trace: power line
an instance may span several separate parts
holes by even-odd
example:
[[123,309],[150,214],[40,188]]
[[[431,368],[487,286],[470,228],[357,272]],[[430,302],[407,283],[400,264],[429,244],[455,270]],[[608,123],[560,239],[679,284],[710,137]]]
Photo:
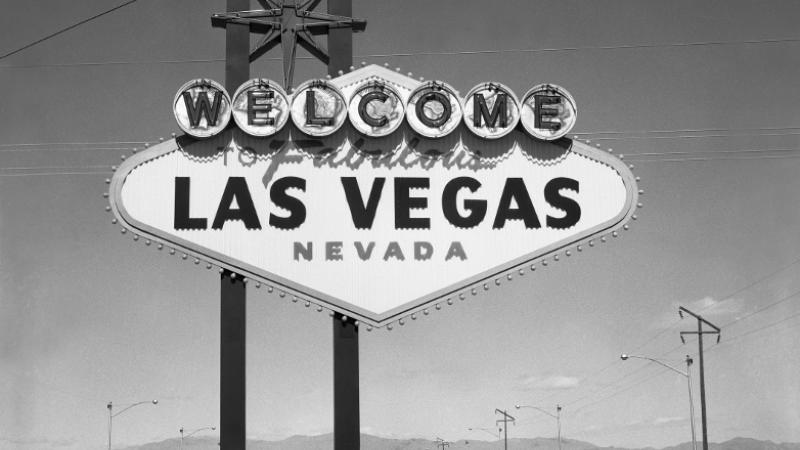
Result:
[[752,133],[732,134],[708,134],[686,135],[658,136],[632,136],[610,137],[601,137],[588,139],[591,141],[601,141],[638,140],[665,139],[687,139],[710,138],[746,137],[756,137],[793,136],[800,135],[800,132],[788,132],[786,133],[762,133],[756,134]]
[[666,373],[671,370],[664,368],[660,368],[661,370],[654,374],[647,377],[643,378],[636,382],[629,385],[628,386],[609,395],[583,405],[573,410],[572,412],[576,413],[588,407],[615,397],[636,387],[642,384]]
[[[456,51],[429,51],[386,53],[355,55],[354,58],[378,58],[428,56],[445,56],[520,53],[540,53],[617,50],[694,47],[713,46],[752,45],[768,44],[793,43],[800,42],[800,38],[776,38],[772,39],[763,39],[732,41],[703,41],[679,43],[631,44],[595,46],[582,46],[547,48],[466,50]],[[224,61],[224,58],[201,58],[197,59],[172,59],[128,61],[95,61],[71,63],[62,63],[31,65],[15,65],[0,66],[0,69],[10,69],[56,67],[70,67],[137,64],[187,64],[208,63]],[[297,60],[314,60],[312,56],[297,56]],[[137,0],[130,0],[128,3],[121,5],[115,9],[122,7]],[[266,58],[270,60],[278,60],[281,58]],[[65,29],[55,34],[67,31]],[[73,28],[81,23],[71,26]],[[11,53],[15,53],[21,49]]]
[[[101,168],[110,169],[112,166],[62,166],[44,167],[32,166],[30,167],[16,167],[0,168],[0,170],[45,170],[42,172],[30,172],[6,173],[0,172],[0,176],[17,176],[15,177],[28,176],[63,175],[80,175],[102,173],[97,171],[86,171],[80,169],[86,169]],[[680,162],[703,161],[744,160],[759,160],[800,158],[800,155],[763,155],[765,156],[743,157],[724,157],[664,159],[651,159],[633,160],[637,162]],[[614,364],[609,364],[609,366],[603,368],[597,372],[599,374]],[[109,150],[127,150],[124,148],[110,148]],[[0,152],[14,151],[8,149],[0,149]],[[60,169],[71,170],[67,172],[61,171]],[[95,149],[80,149],[81,150],[97,150]],[[39,149],[43,151],[52,149]],[[67,149],[71,151],[79,149]]]
[[65,28],[59,30],[14,50],[1,56],[0,55],[0,60],[4,59],[15,54],[32,47],[38,44],[55,37],[61,34],[84,24],[122,8],[131,4],[139,0],[129,0],[124,3],[112,8],[80,21]]
[[[753,334],[769,329],[798,317],[800,317],[800,311],[782,319],[733,337],[721,344],[710,348],[705,352],[708,352],[731,345],[731,343],[742,339]],[[623,389],[572,410],[575,413],[585,408],[617,396],[631,389],[636,386],[667,372],[669,369],[662,369],[662,371],[639,381]],[[796,296],[800,291],[788,297],[790,298]],[[775,303],[776,304],[787,299],[787,297]],[[664,354],[670,353],[684,344],[670,351]],[[696,351],[693,355],[696,356]]]
[[744,338],[745,337],[765,330],[786,322],[800,316],[800,312],[799,312],[783,318],[783,319],[771,323],[755,329],[750,330],[742,334],[734,336],[727,340],[723,343],[719,345],[713,347],[707,350],[707,352],[723,347],[723,348],[731,343]]
[[722,154],[756,154],[779,153],[800,151],[800,148],[765,148],[761,149],[745,149],[723,150],[711,150],[689,151],[648,152],[626,153],[624,154],[626,159],[632,158],[656,156],[685,155],[690,155],[707,154],[711,155]]
[[[783,266],[778,269],[767,274],[725,296],[718,302],[700,309],[698,312],[702,313],[711,309],[726,301],[775,276],[781,273],[800,262],[800,257],[787,265]],[[635,353],[657,338],[674,329],[677,324],[681,322],[681,318],[676,318],[672,325],[653,336],[640,346],[630,352]]]
[[668,162],[692,162],[715,161],[727,161],[758,160],[781,159],[787,159],[800,158],[800,155],[762,155],[764,156],[744,157],[723,157],[691,158],[658,159],[636,159],[632,161],[645,163],[650,162],[657,162],[661,163]]
[[716,128],[694,129],[657,130],[634,130],[612,131],[593,131],[574,133],[570,133],[578,136],[591,135],[622,134],[647,134],[651,133],[655,134],[678,133],[721,132],[750,131],[778,131],[795,130],[800,129],[800,127],[763,127],[759,128]]
[[16,148],[12,147],[10,148],[0,148],[0,153],[25,152],[64,152],[87,151],[128,151],[136,149],[132,147],[90,147],[54,148],[30,147]]
[[[625,373],[625,375],[614,380],[608,384],[588,392],[582,396],[564,403],[564,407],[569,406],[594,396],[605,391],[612,390],[620,386],[623,381],[650,367],[649,365],[645,364],[632,371]],[[613,363],[620,361],[617,357]]]
[[[725,296],[718,302],[700,309],[699,312],[703,312],[711,309],[726,301],[775,276],[800,263],[800,257],[790,263],[762,276],[748,284]],[[614,380],[607,385],[598,389],[591,390],[583,396],[569,402],[565,403],[565,406],[577,403],[596,394],[618,385],[626,379],[642,370],[648,366],[645,365]],[[676,318],[675,322],[671,325],[653,336],[633,350],[632,353],[635,353],[656,339],[673,330],[680,320]],[[585,377],[581,378],[581,383],[586,380],[593,378],[601,373],[618,364],[620,360],[615,358],[613,361],[599,370]],[[681,348],[684,344],[680,344],[659,356],[661,358]],[[786,300],[784,298],[775,303],[776,304]],[[762,310],[773,306],[775,304],[762,308]],[[754,315],[760,311],[749,314],[749,316]],[[723,326],[730,325],[735,322],[731,322]],[[797,295],[799,292],[792,295]],[[738,320],[743,320],[745,317]]]
[[[721,326],[724,328],[756,315],[779,304],[783,303],[795,297],[800,294],[800,290],[793,293],[783,297],[777,300],[741,317],[735,319]],[[664,356],[673,352],[683,346],[683,342],[682,344],[675,347],[662,355]],[[733,340],[738,337],[734,336]],[[697,355],[696,351],[693,356]],[[798,314],[791,316],[790,317],[796,316]],[[744,334],[750,334],[749,332]]]
[[42,166],[0,167],[0,171],[13,170],[39,170],[43,171],[58,170],[75,170],[98,169],[105,169],[110,170],[112,166],[108,165],[92,165],[88,166],[50,166],[52,167]]
[[762,307],[743,316],[737,318],[723,325],[722,327],[727,327],[743,320],[751,317],[775,306],[790,300],[800,294],[800,290],[793,293],[778,300]]
[[87,175],[96,174],[105,175],[108,173],[104,171],[74,171],[70,172],[52,171],[47,172],[36,172],[14,173],[0,173],[0,177],[15,177],[38,176],[67,175]]
[[124,145],[147,144],[147,141],[106,141],[104,142],[61,142],[39,143],[28,143],[6,144],[0,144],[0,147],[25,147],[48,146],[75,145],[75,146],[82,145]]

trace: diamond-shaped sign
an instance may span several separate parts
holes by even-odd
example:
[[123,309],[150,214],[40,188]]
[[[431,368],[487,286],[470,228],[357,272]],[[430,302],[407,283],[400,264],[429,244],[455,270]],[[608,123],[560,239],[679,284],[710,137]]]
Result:
[[[520,125],[504,137],[488,141],[470,132],[463,124],[446,137],[432,139],[417,135],[405,121],[395,132],[377,139],[360,134],[348,123],[330,136],[312,137],[292,125],[267,138],[252,137],[233,127],[211,139],[197,140],[185,136],[158,144],[125,160],[112,179],[110,196],[113,210],[124,226],[147,239],[266,284],[294,299],[320,305],[379,327],[436,303],[468,294],[474,288],[526,273],[542,259],[587,245],[595,236],[615,233],[632,216],[638,193],[633,175],[619,158],[566,137],[549,143],[530,137]],[[420,82],[373,65],[331,80],[349,100],[366,79],[388,84],[405,100]]]

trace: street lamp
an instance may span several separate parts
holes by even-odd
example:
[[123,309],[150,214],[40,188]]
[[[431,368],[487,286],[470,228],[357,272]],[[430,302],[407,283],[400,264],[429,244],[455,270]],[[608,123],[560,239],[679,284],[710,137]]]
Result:
[[469,431],[483,431],[489,434],[498,439],[500,439],[500,432],[499,430],[496,436],[493,431],[489,431],[494,429],[490,428],[480,427],[476,427],[474,428],[468,428]]
[[108,450],[111,450],[112,440],[112,419],[117,416],[136,406],[144,404],[151,403],[154,405],[158,405],[158,400],[146,401],[142,401],[131,404],[116,413],[113,413],[113,405],[111,401],[108,402],[107,407],[109,412],[108,429]]
[[556,419],[557,421],[557,432],[558,446],[559,450],[561,450],[561,430],[560,413],[562,409],[561,405],[556,405],[556,413],[555,415],[539,407],[530,405],[519,405],[515,405],[515,409],[527,408],[534,409]]
[[201,431],[206,430],[216,430],[216,427],[212,426],[208,426],[210,427],[202,427],[188,433],[188,434],[184,435],[184,429],[182,426],[179,431],[181,435],[180,448],[182,450],[183,448],[183,443],[184,437],[189,437]]
[[671,366],[660,360],[649,357],[637,355],[629,355],[623,353],[619,357],[624,361],[630,358],[644,359],[658,364],[687,378],[688,389],[689,393],[690,413],[691,430],[692,438],[693,450],[697,450],[694,412],[692,388],[690,367],[693,362],[692,358],[688,354],[686,357],[687,371],[685,372]]

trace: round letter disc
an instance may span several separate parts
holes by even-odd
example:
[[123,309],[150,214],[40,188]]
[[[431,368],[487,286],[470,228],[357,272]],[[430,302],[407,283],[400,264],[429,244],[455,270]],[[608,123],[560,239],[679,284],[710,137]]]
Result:
[[431,138],[438,138],[448,135],[457,127],[462,118],[461,102],[454,89],[445,83],[438,81],[430,81],[418,87],[410,94],[406,110],[406,118],[412,129],[423,136]]
[[173,111],[179,127],[186,133],[197,138],[206,138],[216,135],[226,127],[231,117],[231,102],[230,98],[222,86],[213,80],[205,79],[196,79],[186,83],[180,88],[173,101]]
[[373,137],[380,137],[388,135],[397,129],[402,122],[404,114],[404,104],[398,92],[387,84],[374,81],[369,81],[356,89],[350,100],[348,115],[353,126],[362,134]]
[[283,128],[288,119],[290,112],[288,97],[281,87],[273,81],[262,78],[256,78],[248,81],[238,88],[233,97],[232,115],[239,128],[249,135],[263,137],[273,135]]
[[[471,89],[464,99],[463,108],[463,118],[466,125],[471,131],[482,138],[491,139],[496,139],[506,135],[514,129],[520,119],[518,101],[513,92],[507,87],[499,83],[488,82],[480,84]],[[502,105],[505,105],[504,111]]]
[[347,108],[345,99],[341,91],[332,84],[324,80],[311,80],[303,83],[295,90],[292,100],[291,113],[292,120],[297,127],[306,134],[319,137],[327,136],[337,131],[343,124],[347,115]]
[[577,112],[575,101],[566,89],[556,85],[548,84],[542,84],[534,87],[526,93],[522,103],[521,120],[524,127],[532,136],[545,140],[554,140],[564,136],[572,129],[576,122]]

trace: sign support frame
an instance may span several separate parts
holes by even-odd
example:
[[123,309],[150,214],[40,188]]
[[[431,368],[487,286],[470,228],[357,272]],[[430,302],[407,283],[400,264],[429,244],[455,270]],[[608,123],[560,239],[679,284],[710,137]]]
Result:
[[[220,445],[223,450],[245,450],[246,441],[246,358],[246,286],[243,278],[224,268],[220,275],[221,295]],[[334,405],[334,450],[360,450],[359,376],[358,363],[358,326],[353,320],[336,311],[333,315]],[[226,27],[226,48],[225,83],[226,90],[233,92],[249,78],[249,65],[256,55],[250,55],[250,23],[246,20],[241,20],[240,15],[250,9],[250,0],[226,0],[226,12],[232,15],[213,15],[212,20],[218,19]],[[352,0],[328,0],[328,17],[316,17],[333,23],[328,26],[328,72],[333,77],[348,70],[352,65],[353,54],[352,31],[363,31],[366,21],[349,19],[352,13]],[[284,56],[284,64],[294,65],[294,51],[289,62]],[[291,69],[289,69],[285,82],[291,83]],[[316,49],[318,53],[325,57],[323,49]]]
[[[334,450],[360,450],[360,419],[358,327],[353,319],[349,320],[339,312],[333,314],[333,375],[334,427],[333,432]],[[353,64],[353,54],[352,31],[347,28],[330,28],[328,32],[328,49],[329,55],[328,72],[331,78],[348,71]],[[352,0],[328,0],[328,14],[339,16],[352,17]]]
[[[220,449],[225,450],[245,450],[246,444],[246,286],[243,278],[228,270],[223,270],[220,276],[220,436]],[[249,47],[250,33],[248,24],[228,23],[226,27],[226,47],[225,80],[226,90],[233,91],[249,78]],[[230,12],[249,9],[250,0],[226,0],[226,10]]]

